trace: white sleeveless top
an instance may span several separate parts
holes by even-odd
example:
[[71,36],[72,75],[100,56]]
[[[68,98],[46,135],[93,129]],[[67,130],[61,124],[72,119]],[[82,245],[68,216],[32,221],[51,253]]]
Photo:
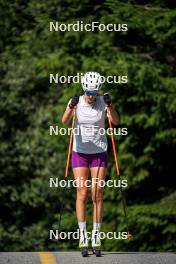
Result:
[[[101,153],[107,151],[107,139],[105,129],[104,127],[105,123],[105,117],[106,105],[103,99],[103,96],[98,96],[97,95],[96,100],[93,104],[89,104],[85,101],[83,96],[79,96],[79,102],[77,105],[76,111],[75,126],[73,140],[73,151],[81,153],[90,154]],[[68,106],[70,102],[71,101],[69,101]]]

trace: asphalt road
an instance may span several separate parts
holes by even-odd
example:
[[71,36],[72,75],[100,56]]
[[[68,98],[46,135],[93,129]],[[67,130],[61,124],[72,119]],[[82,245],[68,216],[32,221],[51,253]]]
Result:
[[79,252],[68,252],[40,252],[36,253],[28,252],[12,252],[14,253],[6,252],[0,253],[0,264],[93,264],[91,263],[100,264],[176,264],[176,254],[172,253],[146,253],[128,252],[130,253],[124,252],[103,252],[101,257],[96,257],[90,252],[89,256],[85,258],[82,257]]

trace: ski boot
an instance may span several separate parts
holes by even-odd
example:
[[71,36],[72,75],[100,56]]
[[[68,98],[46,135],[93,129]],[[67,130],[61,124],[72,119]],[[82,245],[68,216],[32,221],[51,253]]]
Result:
[[92,239],[92,247],[93,255],[94,253],[96,257],[101,257],[101,242],[99,236],[99,232],[97,231],[95,232],[93,232]]
[[87,257],[88,255],[88,240],[86,235],[84,234],[83,233],[80,237],[79,246],[81,253],[83,257]]

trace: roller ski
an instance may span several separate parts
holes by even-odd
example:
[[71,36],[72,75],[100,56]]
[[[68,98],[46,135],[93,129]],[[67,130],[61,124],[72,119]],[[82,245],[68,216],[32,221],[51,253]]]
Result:
[[101,257],[101,242],[99,236],[99,232],[95,231],[94,233],[93,231],[92,242],[92,249],[93,255],[94,253],[96,257]]
[[87,247],[83,247],[82,249],[81,247],[81,251],[82,257],[87,257],[88,255],[88,248]]
[[99,248],[92,248],[93,254],[95,254],[96,257],[101,257],[101,249]]
[[88,240],[86,234],[85,236],[85,232],[81,233],[83,232],[81,232],[79,244],[79,248],[81,253],[83,257],[87,257],[88,255]]

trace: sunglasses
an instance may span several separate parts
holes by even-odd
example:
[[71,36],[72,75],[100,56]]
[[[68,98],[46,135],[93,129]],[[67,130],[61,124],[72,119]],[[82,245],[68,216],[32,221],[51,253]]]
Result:
[[88,96],[97,96],[98,94],[98,92],[94,91],[85,91],[85,95]]

